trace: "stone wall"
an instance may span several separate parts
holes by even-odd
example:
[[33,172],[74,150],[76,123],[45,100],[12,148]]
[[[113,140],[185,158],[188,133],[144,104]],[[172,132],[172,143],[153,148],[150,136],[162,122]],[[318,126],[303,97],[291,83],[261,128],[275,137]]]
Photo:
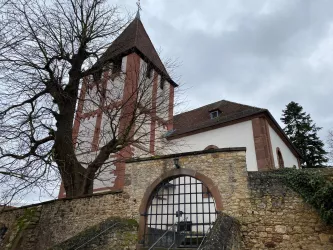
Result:
[[[0,213],[0,221],[6,224],[9,228],[6,241],[12,234],[12,240],[25,247],[16,249],[47,249],[71,238],[90,227],[100,223],[113,216],[136,220],[141,226],[144,222],[144,209],[147,204],[145,203],[156,183],[162,181],[161,177],[169,176],[173,173],[188,174],[199,177],[208,187],[216,198],[215,191],[220,195],[221,200],[216,199],[218,210],[236,219],[241,224],[241,249],[265,249],[269,248],[282,249],[333,249],[333,227],[326,226],[321,221],[316,211],[302,201],[298,195],[270,176],[268,172],[246,172],[245,148],[235,148],[196,152],[137,160],[126,163],[125,184],[124,190],[116,192],[75,199],[62,199],[28,207],[37,209],[31,214],[27,213],[28,208],[21,208]],[[179,158],[180,170],[175,170],[173,160],[175,156]],[[142,239],[139,232],[138,242]]]
[[218,250],[237,250],[241,249],[241,229],[240,231],[241,226],[239,222],[234,218],[227,215],[222,212],[218,217],[208,235],[202,246],[199,250],[213,250],[211,249]]
[[243,213],[243,218],[240,218],[242,225],[243,240],[246,247],[250,248],[263,249],[269,248],[282,249],[333,249],[333,227],[325,225],[320,218],[318,214],[311,206],[307,204],[293,191],[281,184],[280,180],[265,172],[254,172],[249,173],[248,182],[250,201]]
[[[181,157],[179,159],[181,168],[193,170],[210,178],[218,189],[222,198],[222,212],[238,220],[241,224],[242,244],[242,249],[265,249],[269,248],[282,249],[333,249],[333,228],[324,224],[315,210],[307,204],[294,192],[272,177],[269,172],[246,172],[245,151],[235,151],[228,152],[219,152]],[[165,173],[174,169],[173,158],[134,162],[128,164],[126,169],[128,186],[124,189],[138,197],[142,197],[151,183]]]
[[135,220],[127,219],[122,219],[115,217],[111,217],[99,224],[92,226],[75,236],[53,247],[48,250],[66,250],[70,249],[91,250],[112,250],[116,249],[129,250],[135,250],[137,241],[137,223]]
[[[32,206],[6,211],[0,214],[0,222],[3,222],[9,229],[5,241],[6,245],[11,237],[11,242],[15,242],[19,241],[19,245],[8,249],[46,249],[62,242],[72,237],[88,228],[101,222],[113,216],[130,219],[138,216],[132,213],[128,203],[129,195],[124,192],[114,192],[112,193],[94,195],[86,198],[70,199],[63,199],[42,203],[37,206]],[[25,211],[38,208],[38,213],[33,216],[27,216]],[[31,225],[30,220],[32,219],[35,225]],[[1,249],[6,249],[3,245]]]

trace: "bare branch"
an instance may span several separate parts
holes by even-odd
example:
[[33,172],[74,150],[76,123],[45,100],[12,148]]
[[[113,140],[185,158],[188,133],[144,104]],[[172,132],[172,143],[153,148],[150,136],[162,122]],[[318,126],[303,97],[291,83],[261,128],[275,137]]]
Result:
[[[106,0],[52,0],[48,1],[36,0],[8,0],[1,9],[0,15],[5,25],[0,33],[0,56],[0,80],[2,85],[0,92],[0,184],[4,191],[0,195],[7,197],[6,202],[11,201],[13,195],[18,195],[37,187],[47,190],[61,179],[68,197],[92,193],[95,180],[105,182],[114,178],[113,172],[122,155],[129,157],[136,157],[161,153],[171,144],[164,136],[171,126],[170,107],[174,102],[170,99],[172,87],[169,82],[164,82],[164,77],[148,60],[137,58],[141,62],[132,69],[125,69],[124,60],[100,60],[103,53],[129,21],[121,14],[117,6],[108,6]],[[94,81],[93,76],[97,73],[102,74],[100,80]]]

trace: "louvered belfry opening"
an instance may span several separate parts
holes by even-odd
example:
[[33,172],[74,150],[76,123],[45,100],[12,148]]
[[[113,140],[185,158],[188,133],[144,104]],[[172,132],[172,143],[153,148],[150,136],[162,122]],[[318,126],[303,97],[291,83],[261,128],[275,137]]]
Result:
[[146,219],[144,243],[145,247],[164,247],[172,249],[175,248],[197,248],[205,236],[212,226],[217,216],[217,212],[214,199],[206,185],[200,181],[190,176],[181,176],[168,179],[159,184],[152,194],[148,208],[145,215]]

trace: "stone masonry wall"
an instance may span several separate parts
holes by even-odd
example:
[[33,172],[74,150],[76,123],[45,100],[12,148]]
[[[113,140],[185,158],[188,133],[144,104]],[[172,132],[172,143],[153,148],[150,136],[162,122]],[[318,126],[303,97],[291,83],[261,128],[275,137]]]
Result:
[[303,201],[297,194],[282,184],[280,180],[269,174],[269,172],[250,172],[248,177],[249,199],[250,203],[244,209],[242,218],[240,218],[242,225],[243,240],[246,247],[254,249],[265,249],[269,248],[280,249],[333,249],[333,227],[324,224],[314,209]]
[[[75,199],[64,199],[43,203],[39,207],[40,213],[37,225],[34,226],[33,232],[27,230],[30,228],[24,229],[23,237],[19,246],[11,249],[46,249],[52,246],[60,243],[70,238],[84,230],[111,217],[130,218],[138,217],[132,213],[128,203],[129,195],[123,192],[116,192],[114,193],[95,195],[90,197]],[[0,222],[4,223],[9,228],[7,238],[16,231],[18,227],[21,228],[22,221],[26,223],[27,219],[21,220],[24,215],[25,211],[37,206],[31,206],[27,208],[21,208],[10,211],[6,211],[0,214]],[[3,245],[0,249],[6,249]],[[36,238],[31,236],[36,234]],[[7,244],[9,239],[5,239]]]
[[91,250],[112,250],[116,249],[127,250],[135,250],[137,241],[137,221],[130,219],[122,219],[115,217],[111,217],[106,220],[85,230],[84,231],[65,241],[60,244],[53,247],[48,250],[66,250],[70,249]]
[[[222,197],[223,213],[233,217],[241,223],[242,243],[241,249],[265,249],[269,248],[282,249],[333,249],[333,227],[327,226],[323,223],[315,210],[307,204],[294,192],[277,180],[273,179],[268,172],[246,172],[245,151],[239,152],[220,152],[188,156],[179,158],[179,164],[182,168],[194,170],[210,178],[218,188]],[[145,191],[154,180],[164,173],[174,168],[173,159],[166,159],[135,162],[127,165],[127,185],[124,189],[136,197],[142,197]]]
[[[265,249],[269,248],[280,249],[333,249],[333,229],[323,224],[318,215],[311,207],[304,203],[299,196],[276,180],[269,177],[269,172],[246,172],[245,148],[236,149],[222,149],[161,157],[134,161],[126,163],[125,186],[122,192],[94,195],[89,197],[76,199],[63,199],[39,204],[38,212],[32,224],[28,227],[30,231],[22,236],[21,242],[29,243],[25,249],[46,249],[69,239],[88,228],[114,216],[122,218],[134,219],[138,222],[143,221],[139,211],[140,206],[146,191],[160,176],[175,169],[173,161],[173,157],[178,157],[181,169],[188,169],[201,174],[211,179],[221,195],[222,201],[222,212],[236,219],[241,224],[241,249]],[[9,228],[7,239],[15,231],[19,218],[24,215],[27,208],[21,208],[0,213],[0,222],[5,223]]]
[[201,250],[224,250],[228,249],[233,250],[239,250],[241,243],[241,237],[240,226],[239,222],[235,219],[221,212],[215,222],[214,225],[207,236],[206,239],[202,245]]

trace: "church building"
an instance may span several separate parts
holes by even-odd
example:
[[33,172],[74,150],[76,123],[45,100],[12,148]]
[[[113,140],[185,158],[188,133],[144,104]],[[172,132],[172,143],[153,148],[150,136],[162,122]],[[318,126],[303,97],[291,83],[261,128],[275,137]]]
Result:
[[289,167],[300,167],[300,159],[301,155],[286,135],[277,122],[268,110],[237,103],[225,100],[221,100],[190,111],[173,116],[173,131],[168,138],[169,140],[178,141],[179,151],[183,152],[233,147],[246,147],[246,159],[248,171],[258,171]]
[[[217,148],[240,147],[246,147],[246,162],[248,171],[260,171],[288,167],[294,167],[299,168],[301,155],[291,142],[268,110],[223,100],[189,111],[174,116],[174,90],[178,86],[169,75],[150,39],[142,23],[138,12],[136,17],[113,42],[96,64],[110,65],[103,68],[103,72],[97,72],[96,76],[84,79],[77,107],[75,123],[73,129],[73,140],[75,144],[77,156],[82,165],[89,164],[104,145],[118,135],[127,133],[133,137],[133,143],[126,145],[121,145],[121,150],[110,157],[110,161],[106,163],[94,182],[94,192],[120,190],[124,187],[126,180],[126,164],[124,159],[185,152],[209,150]],[[130,119],[138,113],[134,126],[128,127],[132,120]],[[59,198],[67,196],[62,186],[59,193]],[[104,90],[102,95],[99,91],[100,87]]]

